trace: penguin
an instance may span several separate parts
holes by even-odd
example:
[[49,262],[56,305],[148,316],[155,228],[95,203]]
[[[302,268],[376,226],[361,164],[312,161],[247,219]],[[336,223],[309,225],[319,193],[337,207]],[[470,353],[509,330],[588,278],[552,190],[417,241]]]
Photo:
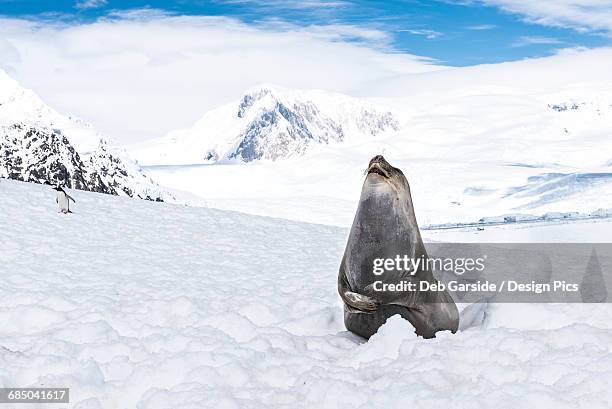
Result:
[[64,214],[68,213],[72,213],[69,208],[70,199],[73,203],[75,200],[71,196],[67,194],[61,186],[57,185],[54,189],[57,193],[56,202],[58,204],[59,208],[58,212],[64,213]]

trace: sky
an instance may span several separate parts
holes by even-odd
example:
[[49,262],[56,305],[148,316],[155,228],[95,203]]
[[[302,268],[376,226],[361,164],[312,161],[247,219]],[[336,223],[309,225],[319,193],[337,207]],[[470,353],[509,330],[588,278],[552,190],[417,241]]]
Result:
[[612,45],[612,0],[456,0],[390,0],[386,1],[340,0],[182,0],[177,2],[127,0],[0,0],[0,67],[25,86],[32,89],[54,108],[80,116],[116,139],[135,142],[162,135],[172,129],[191,125],[208,110],[238,98],[248,87],[264,82],[299,88],[319,88],[348,93],[365,83],[374,85],[378,79],[444,68],[489,64],[555,55],[567,49],[604,47]]
[[379,30],[389,36],[389,46],[395,50],[433,58],[445,65],[460,66],[497,62],[549,55],[561,48],[581,46],[592,47],[610,44],[610,31],[612,27],[612,2],[601,0],[574,1],[562,0],[557,2],[508,0],[459,1],[445,0],[426,1],[420,0],[297,0],[293,1],[277,0],[184,0],[173,2],[154,0],[147,1],[81,0],[0,0],[0,14],[20,18],[59,20],[69,23],[91,22],[118,11],[152,9],[180,15],[227,16],[252,25],[273,20],[302,26],[319,25],[348,25]]

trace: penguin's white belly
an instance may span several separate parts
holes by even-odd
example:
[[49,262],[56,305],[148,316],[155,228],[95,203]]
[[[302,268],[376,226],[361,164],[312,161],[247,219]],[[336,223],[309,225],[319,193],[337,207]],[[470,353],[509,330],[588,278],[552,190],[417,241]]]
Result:
[[66,212],[69,210],[69,200],[66,194],[62,192],[58,192],[57,195],[57,201],[59,209],[59,211]]

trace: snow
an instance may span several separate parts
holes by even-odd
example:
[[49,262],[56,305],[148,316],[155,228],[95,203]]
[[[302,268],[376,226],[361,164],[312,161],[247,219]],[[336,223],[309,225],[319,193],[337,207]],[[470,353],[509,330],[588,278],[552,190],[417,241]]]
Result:
[[333,144],[360,137],[365,138],[389,131],[397,130],[399,125],[393,114],[388,108],[344,95],[316,90],[294,90],[271,85],[259,85],[246,91],[242,99],[206,113],[192,128],[172,131],[164,138],[132,147],[134,155],[145,165],[185,165],[201,163],[224,162],[231,160],[250,161],[260,159],[274,160],[303,154],[316,144]]
[[[369,158],[380,152],[409,179],[417,216],[425,242],[610,242],[612,178],[612,91],[610,50],[597,50],[505,64],[454,69],[390,79],[369,87],[380,93],[364,100],[322,91],[291,90],[268,85],[246,91],[245,96],[258,97],[241,108],[248,98],[208,113],[190,129],[174,132],[164,140],[134,148],[134,152],[153,164],[144,170],[184,204],[156,203],[70,190],[76,201],[69,216],[58,213],[52,188],[0,179],[0,323],[0,387],[51,386],[71,388],[71,407],[80,408],[374,408],[608,408],[612,406],[612,307],[608,304],[461,304],[461,331],[428,340],[416,337],[410,323],[394,316],[367,342],[346,331],[336,287],[337,271]],[[21,121],[47,130],[60,129],[84,155],[95,151],[93,166],[108,169],[118,157],[131,175],[140,170],[123,151],[106,152],[94,127],[56,112],[0,71],[0,127]],[[257,130],[257,159],[246,164],[234,159],[249,128],[266,114],[279,111],[279,103],[299,114],[294,124],[287,117]],[[284,151],[282,135],[304,135],[313,134]],[[213,158],[204,160],[201,154],[211,151]]]
[[571,243],[575,242],[588,243],[609,243],[612,238],[612,219],[594,219],[578,220],[564,220],[548,222],[532,222],[516,224],[496,225],[488,225],[480,226],[481,230],[477,227],[431,229],[424,232],[425,236],[433,241],[473,243],[485,242],[498,243]]
[[174,200],[173,196],[167,189],[163,189],[142,173],[140,166],[129,156],[126,150],[111,143],[106,137],[95,130],[93,126],[77,118],[61,114],[45,104],[34,92],[21,86],[0,69],[0,177],[4,177],[41,183],[61,184],[71,187],[157,200]]
[[23,88],[0,68],[0,125],[10,125],[21,122],[25,122],[35,127],[53,130],[58,128],[68,135],[71,143],[80,154],[87,155],[93,153],[97,148],[102,135],[95,130],[91,125],[77,118],[63,115],[48,106],[31,90]]
[[[403,170],[411,185],[412,195],[417,207],[417,217],[421,226],[453,222],[475,222],[482,218],[511,214],[541,216],[547,213],[578,212],[588,214],[612,207],[608,199],[612,193],[612,140],[608,131],[612,128],[612,83],[571,83],[554,89],[473,86],[434,95],[416,94],[401,98],[384,100],[400,118],[401,128],[397,131],[365,136],[355,133],[338,143],[315,145],[301,156],[272,160],[257,160],[245,166],[235,163],[219,163],[209,166],[201,161],[186,165],[184,161],[158,166],[144,167],[145,172],[162,185],[189,192],[205,199],[210,206],[255,214],[277,216],[302,221],[346,226],[350,224],[361,186],[364,170],[370,158],[382,153],[391,164]],[[437,79],[444,75],[460,83],[465,69],[432,74]],[[578,107],[559,111],[559,106]]]
[[[266,85],[245,91],[245,97],[270,89],[249,114],[255,117],[277,100],[291,106],[309,101],[317,108],[314,122],[319,123],[328,117],[343,125],[344,137],[309,145],[307,150],[300,145],[284,156],[256,160],[244,165],[235,160],[206,161],[202,158],[209,149],[217,150],[221,159],[236,147],[245,125],[238,116],[239,102],[206,113],[192,128],[171,133],[161,145],[157,142],[134,147],[132,153],[143,160],[145,172],[163,186],[187,192],[205,201],[209,206],[260,215],[340,226],[350,226],[361,187],[363,172],[370,158],[376,154],[383,154],[391,164],[402,169],[410,182],[418,220],[421,226],[466,222],[512,214],[521,214],[534,218],[553,213],[580,213],[589,216],[612,208],[608,199],[612,193],[612,82],[609,75],[612,69],[612,48],[602,48],[597,50],[565,51],[556,56],[507,63],[438,70],[434,72],[396,76],[352,91],[360,98],[313,90],[295,90]],[[363,107],[392,113],[399,127],[375,134],[355,125]]]
[[[44,186],[0,179],[0,264],[2,268],[0,303],[0,386],[69,386],[73,408],[304,408],[411,408],[606,408],[612,406],[612,336],[609,304],[574,305],[481,305],[483,321],[456,334],[442,333],[429,341],[415,336],[409,323],[394,316],[367,343],[343,329],[341,302],[336,292],[337,270],[348,232],[345,228],[249,215],[224,210],[142,201],[81,191],[68,192],[77,200],[70,215],[57,213],[54,191]],[[609,239],[609,223],[582,221],[563,225],[578,241],[591,225],[603,225]],[[456,239],[472,234],[453,231]],[[510,227],[491,227],[480,233]]]

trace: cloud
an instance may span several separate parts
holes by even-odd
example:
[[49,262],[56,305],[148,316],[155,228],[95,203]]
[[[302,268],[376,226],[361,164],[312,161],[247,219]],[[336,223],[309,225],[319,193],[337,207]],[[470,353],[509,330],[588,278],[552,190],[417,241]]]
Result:
[[343,7],[351,5],[350,1],[334,0],[296,0],[292,1],[280,0],[269,0],[265,1],[257,0],[217,0],[216,3],[231,4],[247,4],[252,6],[281,8],[288,9],[323,9]]
[[523,36],[511,44],[512,47],[521,47],[533,45],[547,45],[562,44],[563,41],[553,38],[541,36]]
[[493,24],[481,24],[479,25],[474,25],[465,27],[465,29],[470,30],[479,31],[486,30],[490,30],[496,28],[497,26]]
[[571,28],[580,31],[602,31],[609,35],[612,34],[612,0],[531,0],[527,1],[521,0],[479,0],[484,4],[498,7],[507,12],[522,15],[526,21],[542,25],[558,27]]
[[375,83],[379,79],[414,72],[421,72],[439,69],[433,60],[390,50],[388,34],[374,29],[342,24],[327,25],[295,26],[281,21],[269,20],[250,25],[227,17],[178,16],[157,10],[133,10],[113,13],[92,23],[68,23],[60,21],[33,21],[5,18],[0,21],[0,68],[7,68],[17,80],[40,95],[48,104],[62,112],[74,114],[88,121],[111,137],[123,143],[129,143],[163,135],[170,130],[191,125],[207,111],[239,98],[247,88],[260,83],[269,83],[298,88],[317,88],[349,93],[364,83]]
[[401,32],[407,32],[411,34],[416,35],[423,36],[428,39],[434,39],[439,37],[443,34],[442,33],[437,31],[426,29],[401,29],[396,31]]
[[76,2],[74,7],[78,9],[90,9],[99,8],[104,6],[108,4],[107,0],[80,0]]

